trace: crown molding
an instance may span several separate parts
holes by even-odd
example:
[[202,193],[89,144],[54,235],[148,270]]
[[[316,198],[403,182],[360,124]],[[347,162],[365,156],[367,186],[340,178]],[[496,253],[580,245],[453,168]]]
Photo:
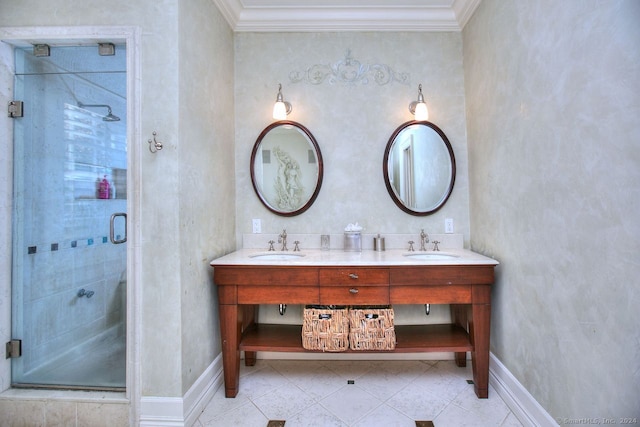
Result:
[[212,0],[235,32],[307,32],[340,31],[460,31],[474,12],[481,0],[455,0],[438,5],[434,4],[423,6],[379,6],[356,5],[327,7],[310,4],[303,0],[299,1],[297,5],[275,5],[245,6],[241,0]]
[[462,30],[469,20],[479,5],[482,0],[455,0],[453,5],[454,13],[456,17],[460,30]]
[[217,7],[225,19],[229,24],[234,32],[237,25],[243,8],[239,0],[213,0],[213,2]]

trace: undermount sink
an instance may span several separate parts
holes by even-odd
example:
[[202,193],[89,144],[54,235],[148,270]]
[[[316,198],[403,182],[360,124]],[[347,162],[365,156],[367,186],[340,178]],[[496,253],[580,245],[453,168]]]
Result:
[[299,253],[274,252],[267,252],[265,253],[259,253],[250,255],[250,258],[261,260],[288,260],[300,258],[305,256],[305,254]]
[[413,253],[407,253],[403,255],[412,259],[427,260],[442,260],[459,258],[459,256],[454,254],[445,253],[437,252],[417,252]]

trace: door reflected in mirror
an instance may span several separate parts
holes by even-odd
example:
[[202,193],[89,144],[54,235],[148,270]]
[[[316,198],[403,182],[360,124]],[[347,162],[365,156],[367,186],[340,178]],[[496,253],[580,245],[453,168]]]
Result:
[[383,163],[383,172],[386,187],[393,201],[404,211],[413,215],[422,216],[432,214],[444,205],[451,193],[455,180],[456,165],[452,148],[445,134],[435,125],[427,121],[411,121],[403,124],[395,130],[388,142],[385,152]]
[[260,200],[270,211],[283,216],[291,216],[300,214],[307,210],[313,203],[319,192],[322,183],[323,171],[323,164],[320,149],[313,135],[301,124],[291,121],[280,121],[271,124],[262,131],[254,146],[251,157],[251,178],[254,189]]

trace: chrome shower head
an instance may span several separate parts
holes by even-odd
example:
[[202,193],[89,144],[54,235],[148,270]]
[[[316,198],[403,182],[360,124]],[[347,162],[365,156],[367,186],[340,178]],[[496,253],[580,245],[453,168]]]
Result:
[[110,107],[108,107],[108,114],[101,119],[104,121],[113,122],[122,120],[117,116],[113,115]]
[[112,114],[112,110],[110,106],[105,104],[86,104],[79,102],[78,103],[78,107],[84,108],[85,107],[96,107],[107,108],[108,111],[106,116],[103,116],[102,120],[104,121],[111,122],[120,121],[121,119],[119,117]]

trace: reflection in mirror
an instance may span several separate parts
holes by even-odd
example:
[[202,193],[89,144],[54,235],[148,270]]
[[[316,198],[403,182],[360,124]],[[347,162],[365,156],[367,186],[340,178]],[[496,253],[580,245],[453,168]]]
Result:
[[386,187],[393,201],[404,211],[413,215],[422,216],[432,214],[445,204],[451,193],[455,180],[456,165],[452,148],[445,134],[435,125],[427,121],[411,121],[403,124],[393,133],[386,147],[383,163],[383,170]]
[[291,216],[300,214],[307,210],[313,203],[319,192],[322,183],[323,171],[323,164],[320,149],[313,135],[301,124],[291,121],[279,121],[273,123],[263,130],[259,136],[254,146],[251,157],[251,176],[253,187],[261,201],[270,211],[283,216]]

